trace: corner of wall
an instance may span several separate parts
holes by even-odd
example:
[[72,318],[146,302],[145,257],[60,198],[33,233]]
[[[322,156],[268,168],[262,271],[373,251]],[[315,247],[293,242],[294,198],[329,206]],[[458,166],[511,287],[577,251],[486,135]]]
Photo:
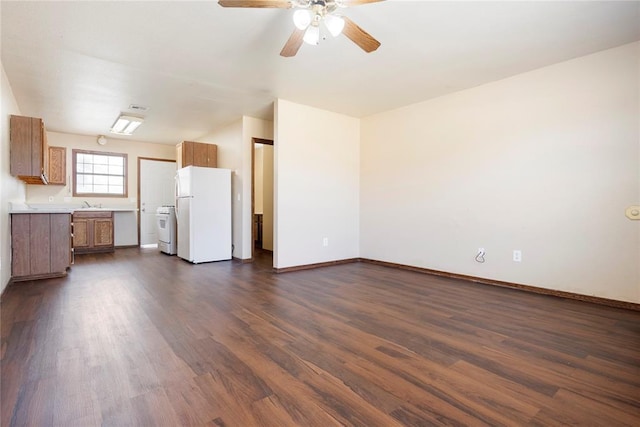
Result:
[[13,201],[20,202],[24,202],[26,197],[25,184],[21,181],[10,175],[9,152],[9,116],[15,114],[20,116],[21,113],[15,98],[3,66],[0,62],[1,74],[1,105],[0,130],[1,128],[0,155],[0,294],[4,291],[10,279],[11,273],[11,267],[10,262],[11,254],[9,208],[9,202]]
[[277,100],[275,112],[275,130],[276,142],[274,154],[275,176],[275,246],[274,267],[283,268],[356,258],[359,256],[359,169],[360,123],[359,119],[341,114],[283,100]]

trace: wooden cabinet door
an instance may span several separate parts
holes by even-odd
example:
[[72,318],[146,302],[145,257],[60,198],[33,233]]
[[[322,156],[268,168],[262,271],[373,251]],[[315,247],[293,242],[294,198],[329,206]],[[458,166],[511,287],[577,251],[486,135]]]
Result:
[[208,167],[208,144],[198,143],[193,143],[193,165],[200,167]]
[[[39,119],[33,119],[38,121],[39,132],[38,133],[39,138],[34,138],[33,143],[38,145],[40,150],[39,155],[39,163],[38,176],[44,176],[44,183],[48,183],[49,165],[49,156],[47,135],[46,134],[43,121]],[[39,139],[39,145],[36,140]],[[36,161],[34,158],[34,162]]]
[[54,185],[66,185],[66,147],[48,147],[49,156],[49,172],[48,174],[49,184]]
[[18,177],[29,184],[46,184],[48,171],[48,156],[46,134],[43,121],[38,118],[11,115],[10,120],[10,174]]
[[11,233],[12,265],[12,277],[28,276],[30,273],[30,214],[13,214],[11,217]]
[[184,141],[176,146],[176,161],[178,169],[183,168],[190,165],[193,165],[193,143],[186,141]]
[[31,155],[32,151],[31,142],[31,135],[32,129],[30,117],[16,116],[12,115],[10,118],[10,174],[13,176],[26,176],[31,175]]
[[51,272],[50,254],[51,242],[51,227],[49,214],[30,214],[30,275],[36,275],[47,274]]
[[205,144],[207,145],[208,161],[207,166],[213,168],[217,168],[217,145],[213,144]]
[[76,218],[74,215],[73,224],[73,248],[89,248],[89,234],[88,236],[89,228],[89,220],[84,218]]
[[71,244],[70,229],[71,223],[69,214],[11,214],[12,273],[12,277],[17,280],[25,280],[52,277],[58,277],[65,274],[71,263]]
[[93,220],[93,246],[97,248],[100,247],[110,247],[114,245],[113,230],[113,219],[109,218],[99,219],[97,218]]
[[51,272],[65,272],[67,268],[71,265],[71,246],[70,242],[71,230],[71,222],[69,214],[50,214],[51,238],[50,240],[51,244],[50,258],[51,262]]

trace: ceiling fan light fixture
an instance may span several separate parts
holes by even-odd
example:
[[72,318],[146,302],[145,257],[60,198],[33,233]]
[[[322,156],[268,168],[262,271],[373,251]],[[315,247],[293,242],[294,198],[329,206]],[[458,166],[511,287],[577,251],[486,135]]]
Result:
[[334,37],[336,37],[341,34],[343,30],[345,25],[345,21],[341,16],[335,15],[326,15],[324,19],[325,26],[326,26],[330,34]]
[[320,31],[318,26],[310,25],[307,29],[303,38],[304,42],[311,45],[318,45],[320,37]]
[[310,10],[299,9],[294,12],[293,16],[293,20],[294,24],[297,28],[301,30],[305,30],[311,24],[312,18],[312,14]]

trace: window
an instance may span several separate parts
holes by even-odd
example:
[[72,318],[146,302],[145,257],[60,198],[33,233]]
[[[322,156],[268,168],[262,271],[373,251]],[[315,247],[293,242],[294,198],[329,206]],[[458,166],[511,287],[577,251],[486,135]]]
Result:
[[77,150],[72,150],[73,176],[73,196],[126,197],[127,197],[127,154],[100,152]]

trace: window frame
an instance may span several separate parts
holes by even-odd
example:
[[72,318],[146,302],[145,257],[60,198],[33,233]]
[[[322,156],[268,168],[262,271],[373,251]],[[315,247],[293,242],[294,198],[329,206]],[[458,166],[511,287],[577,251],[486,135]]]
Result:
[[[128,198],[128,153],[120,153],[88,150],[76,149],[72,149],[72,192],[74,197],[99,197],[122,198]],[[86,154],[110,156],[119,157],[123,158],[123,175],[122,175],[124,182],[123,194],[103,193],[78,193],[77,188],[77,154]],[[96,175],[102,175],[101,173]]]

